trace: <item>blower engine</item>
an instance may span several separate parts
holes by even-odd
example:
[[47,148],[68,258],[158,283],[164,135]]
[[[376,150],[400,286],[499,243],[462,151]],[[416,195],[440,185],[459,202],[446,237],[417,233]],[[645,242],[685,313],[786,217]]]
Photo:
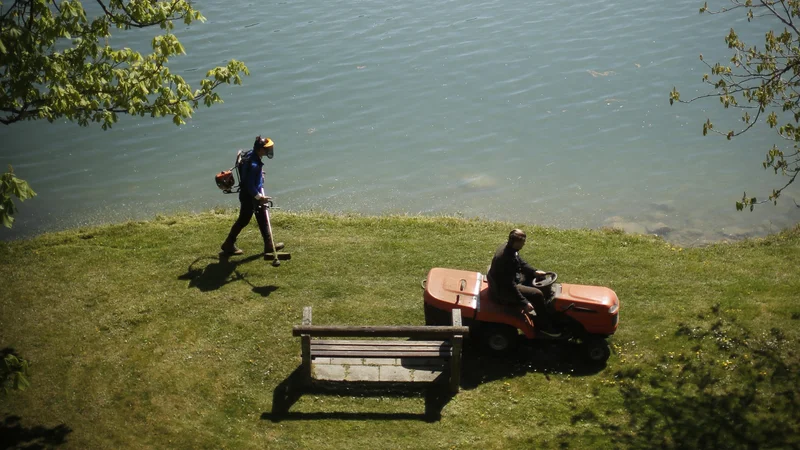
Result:
[[237,188],[238,193],[238,187],[236,184],[235,178],[233,174],[233,169],[219,172],[215,177],[215,180],[218,188],[220,188],[223,192],[227,194],[232,193],[234,188]]
[[237,151],[235,165],[231,169],[222,171],[215,175],[216,186],[226,194],[237,193],[241,190],[240,185],[240,178],[239,167],[242,156],[242,150]]

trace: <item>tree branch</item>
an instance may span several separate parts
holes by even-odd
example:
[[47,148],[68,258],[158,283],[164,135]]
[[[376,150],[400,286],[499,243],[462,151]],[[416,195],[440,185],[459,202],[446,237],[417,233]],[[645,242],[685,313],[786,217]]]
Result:
[[[123,19],[122,21],[125,25],[136,28],[144,28],[156,25],[159,25],[170,20],[179,20],[185,18],[187,14],[183,14],[176,16],[172,16],[178,3],[181,0],[174,0],[171,5],[166,19],[149,22],[142,22],[133,17],[132,13],[128,10],[124,3],[121,3],[121,7],[124,13],[124,17],[126,17],[130,20]],[[96,0],[103,10],[105,15],[112,19],[118,16],[110,11],[106,6],[102,0]]]
[[[249,73],[242,63],[235,66],[234,73],[220,74],[221,80],[205,78],[202,89],[195,92],[180,76],[168,72],[166,57],[158,49],[148,56],[129,50],[116,50],[101,40],[108,38],[112,25],[146,27],[181,18],[193,18],[197,12],[182,0],[147,0],[141,3],[141,10],[115,0],[95,0],[102,12],[93,19],[62,17],[69,11],[50,0],[7,0],[13,4],[8,12],[2,7],[3,26],[20,33],[21,37],[6,44],[9,52],[3,55],[3,64],[0,68],[0,86],[3,90],[0,100],[0,124],[8,125],[19,121],[65,118],[85,126],[90,122],[101,122],[105,127],[116,122],[118,113],[141,115],[174,115],[180,118],[190,117],[200,101],[210,105],[219,100],[219,95],[212,91],[223,83],[239,80],[239,72]],[[66,31],[73,37],[72,45],[58,37]],[[176,39],[168,38],[172,49],[180,48]],[[78,14],[86,13],[77,2]],[[53,20],[45,18],[52,11]]]
[[113,15],[107,8],[104,2],[100,0],[96,0],[96,1],[104,12],[104,14],[110,18],[114,16]]
[[34,16],[34,9],[35,11],[34,5],[32,2],[30,5],[30,15],[28,25],[27,27],[29,31],[30,30],[32,29],[35,17]]
[[[796,29],[791,21],[791,14],[788,10],[786,13],[789,18],[789,20],[777,12],[770,3],[763,0],[761,0],[761,4],[766,8],[777,18],[783,23],[787,26],[791,28],[797,33],[798,30]],[[781,3],[786,11],[786,6],[782,1]]]
[[15,9],[18,7],[19,6],[17,6],[20,1],[21,0],[15,0],[14,2],[4,14],[2,15],[1,19],[4,20],[5,20],[10,13]]
[[785,189],[794,182],[798,174],[798,170],[795,170],[793,175],[791,176],[789,180],[784,186],[779,189],[776,190],[776,194],[778,194],[773,197],[777,198],[784,189]]

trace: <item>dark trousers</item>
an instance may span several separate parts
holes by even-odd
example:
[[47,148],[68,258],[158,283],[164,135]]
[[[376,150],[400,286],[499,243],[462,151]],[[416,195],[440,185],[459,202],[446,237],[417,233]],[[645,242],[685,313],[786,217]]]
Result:
[[264,242],[265,250],[272,251],[268,248],[270,240],[270,236],[267,224],[266,215],[264,209],[266,206],[248,198],[240,198],[240,211],[237,219],[232,226],[226,241],[234,244],[239,234],[250,222],[253,215],[256,216],[257,223]]
[[[542,291],[529,285],[520,283],[516,285],[517,288],[526,300],[531,303],[536,311],[537,315],[539,315],[541,310],[545,310],[545,300]],[[498,303],[522,307],[525,307],[525,302],[518,300],[518,296],[511,293],[506,294],[492,290],[492,296]]]
[[536,313],[536,316],[534,320],[535,325],[540,327],[549,325],[551,322],[552,316],[550,312],[549,305],[540,289],[531,286],[531,280],[522,280],[524,281],[516,286],[520,292],[533,306]]

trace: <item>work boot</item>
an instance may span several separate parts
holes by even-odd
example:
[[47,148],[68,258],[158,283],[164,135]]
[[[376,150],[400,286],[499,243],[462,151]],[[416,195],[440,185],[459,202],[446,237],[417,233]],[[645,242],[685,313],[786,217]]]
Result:
[[243,254],[243,251],[237,247],[236,248],[235,242],[239,234],[244,227],[240,225],[238,221],[234,222],[228,235],[225,241],[221,246],[221,250],[227,255],[239,255]]
[[236,246],[234,242],[229,241],[225,241],[221,246],[221,250],[226,254],[229,255],[239,255],[243,254],[243,251]]
[[[283,242],[275,242],[275,251],[279,251],[283,249],[284,249],[285,246]],[[272,253],[273,251],[272,247],[268,244],[266,246],[265,244],[265,249],[264,253]]]

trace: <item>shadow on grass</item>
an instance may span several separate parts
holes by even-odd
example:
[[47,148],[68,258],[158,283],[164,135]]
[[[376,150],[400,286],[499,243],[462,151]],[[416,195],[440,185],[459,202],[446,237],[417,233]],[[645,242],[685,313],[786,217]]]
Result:
[[[571,423],[584,422],[582,428],[585,437],[587,425],[596,425],[595,437],[618,448],[705,448],[748,449],[767,448],[800,449],[800,394],[796,388],[800,383],[800,365],[797,340],[788,339],[780,329],[754,333],[737,323],[733,317],[727,317],[715,307],[710,315],[702,315],[700,324],[695,326],[681,325],[675,335],[686,343],[685,350],[664,354],[652,372],[646,373],[636,367],[622,368],[614,373],[628,418],[624,423],[590,409],[576,412]],[[570,435],[562,443],[570,443]]]
[[605,368],[605,364],[590,363],[586,360],[585,351],[579,344],[571,342],[553,341],[529,341],[521,335],[515,350],[506,356],[497,356],[489,354],[482,350],[477,342],[471,342],[465,347],[462,363],[462,370],[461,387],[465,389],[473,389],[484,383],[520,376],[533,372],[543,374],[549,379],[549,374],[568,374],[572,376],[585,376],[597,374]]
[[[279,287],[271,285],[263,286],[256,286],[249,281],[242,273],[236,270],[239,265],[257,260],[262,260],[263,255],[257,254],[241,259],[231,259],[227,256],[221,253],[216,257],[200,257],[191,263],[186,273],[178,276],[178,280],[189,280],[188,288],[196,288],[203,292],[216,290],[229,283],[239,281],[249,284],[254,292],[264,297],[268,296]],[[211,261],[211,262],[202,267],[203,261]]]
[[[349,420],[419,420],[427,422],[440,421],[442,410],[453,397],[447,386],[447,377],[441,377],[434,383],[410,383],[319,381],[306,382],[302,367],[298,367],[294,372],[276,387],[273,393],[272,411],[261,414],[261,419],[276,422],[287,420],[319,420],[326,419]],[[568,373],[574,376],[591,375],[601,370],[606,366],[586,363],[584,353],[578,344],[549,342],[545,343],[520,342],[518,351],[505,357],[499,357],[482,354],[472,345],[465,347],[462,363],[461,388],[473,389],[483,383],[523,375],[530,372],[551,373]],[[290,412],[291,407],[304,395],[330,395],[352,397],[425,397],[425,411],[418,414],[406,413],[342,412]]]
[[39,426],[27,428],[20,424],[20,417],[12,415],[3,418],[0,422],[0,449],[22,448],[27,449],[42,449],[56,447],[65,444],[67,435],[73,431],[70,428],[63,424],[50,428]]
[[[327,419],[360,421],[369,420],[416,420],[428,422],[435,422],[441,420],[441,411],[453,396],[449,392],[446,385],[441,383],[408,383],[354,382],[330,382],[315,380],[310,383],[305,382],[303,367],[298,367],[294,372],[275,388],[273,394],[272,411],[261,414],[261,419],[276,422],[287,420],[322,420]],[[425,407],[424,412],[418,414],[410,413],[348,412],[291,412],[290,408],[304,395],[322,395],[356,397],[424,397]]]

